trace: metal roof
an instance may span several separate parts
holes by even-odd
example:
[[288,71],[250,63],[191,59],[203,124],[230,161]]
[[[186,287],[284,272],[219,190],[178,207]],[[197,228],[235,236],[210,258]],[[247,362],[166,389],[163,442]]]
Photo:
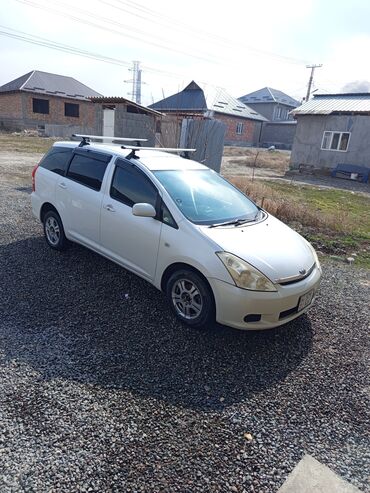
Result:
[[93,96],[101,96],[101,94],[97,92],[71,77],[34,70],[0,87],[0,92],[4,92],[23,91],[47,95],[51,95],[68,98],[83,100],[87,100]]
[[299,102],[283,92],[269,87],[265,87],[258,90],[240,97],[239,100],[246,104],[257,103],[269,103],[273,102],[283,104],[288,106],[295,107],[299,106]]
[[370,113],[370,93],[348,93],[346,94],[328,94],[314,95],[314,98],[305,103],[299,107],[291,111],[294,116],[308,114],[318,114],[327,115],[335,112],[354,113]]
[[133,101],[123,97],[110,97],[100,96],[98,97],[92,97],[90,98],[93,103],[112,104],[118,104],[123,103],[134,107],[141,111],[159,116],[163,116],[163,114],[158,111],[155,110],[148,107],[143,106]]
[[180,92],[170,96],[151,105],[148,107],[158,110],[168,112],[172,111],[195,112],[213,112],[225,114],[261,121],[268,121],[264,117],[235,98],[230,95],[223,89],[209,86],[204,90],[193,81]]

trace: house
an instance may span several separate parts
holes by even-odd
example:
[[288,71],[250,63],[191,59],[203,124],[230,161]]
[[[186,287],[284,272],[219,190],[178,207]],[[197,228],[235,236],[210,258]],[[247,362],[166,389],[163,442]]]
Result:
[[224,145],[249,146],[258,144],[262,123],[267,120],[257,112],[247,106],[228,94],[221,88],[213,89],[208,86],[205,92],[197,83],[193,81],[181,91],[157,102],[148,107],[159,111],[164,112],[168,115],[175,115],[180,118],[216,120],[224,124],[226,129]]
[[267,147],[273,145],[277,148],[290,149],[292,145],[296,127],[296,123],[290,113],[295,108],[300,104],[298,101],[281,91],[268,87],[266,87],[240,97],[239,100],[265,117],[268,121],[263,124],[260,140],[260,146]]
[[327,94],[315,95],[314,98],[293,110],[292,114],[297,121],[297,128],[291,155],[291,166],[295,168],[302,166],[310,166],[330,170],[338,164],[350,164],[370,167],[370,93],[350,93],[346,94]]
[[68,136],[74,133],[93,133],[95,126],[95,108],[89,98],[93,96],[101,96],[100,94],[72,77],[65,76],[34,70],[0,87],[0,129],[9,130],[38,129],[43,135],[62,136]]
[[245,104],[246,104],[262,115],[270,122],[278,122],[292,120],[292,118],[288,113],[299,105],[299,102],[281,91],[267,87],[266,87],[240,97],[238,99]]
[[90,101],[94,104],[96,118],[95,133],[99,135],[134,138],[136,137],[149,139],[145,145],[151,146],[155,146],[159,139],[159,135],[161,131],[161,120],[163,116],[160,112],[146,107],[123,97],[106,97],[101,96],[97,97],[92,97]]

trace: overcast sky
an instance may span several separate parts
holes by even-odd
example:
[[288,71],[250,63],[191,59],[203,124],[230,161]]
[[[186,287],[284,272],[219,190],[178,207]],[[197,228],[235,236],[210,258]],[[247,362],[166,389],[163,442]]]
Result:
[[[124,82],[133,76],[128,69],[133,60],[140,60],[142,68],[142,104],[149,104],[179,91],[193,79],[207,91],[207,86],[222,87],[236,98],[265,86],[281,90],[300,100],[305,96],[309,74],[306,64],[320,63],[324,66],[316,70],[313,89],[323,92],[339,92],[347,83],[370,80],[370,0],[242,0],[214,1],[188,0],[184,2],[165,0],[150,2],[142,0],[0,0],[0,31],[23,39],[0,35],[0,85],[35,69],[74,77],[104,95],[130,97],[131,85]],[[25,39],[62,45],[92,54],[115,59],[115,64],[101,61],[29,43]]]

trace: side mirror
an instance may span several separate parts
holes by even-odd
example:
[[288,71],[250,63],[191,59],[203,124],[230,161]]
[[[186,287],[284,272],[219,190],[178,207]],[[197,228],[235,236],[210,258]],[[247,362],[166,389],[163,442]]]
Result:
[[133,205],[132,209],[132,213],[134,216],[145,217],[155,217],[156,215],[156,211],[154,207],[151,204],[147,203],[137,203]]

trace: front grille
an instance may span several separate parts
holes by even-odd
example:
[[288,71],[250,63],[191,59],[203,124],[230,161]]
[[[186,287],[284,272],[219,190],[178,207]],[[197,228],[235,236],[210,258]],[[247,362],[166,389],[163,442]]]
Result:
[[316,265],[315,262],[310,269],[302,276],[297,276],[291,279],[292,280],[287,279],[286,281],[284,280],[278,281],[279,284],[283,286],[284,286],[296,283],[301,281],[305,279],[310,276],[314,269]]

